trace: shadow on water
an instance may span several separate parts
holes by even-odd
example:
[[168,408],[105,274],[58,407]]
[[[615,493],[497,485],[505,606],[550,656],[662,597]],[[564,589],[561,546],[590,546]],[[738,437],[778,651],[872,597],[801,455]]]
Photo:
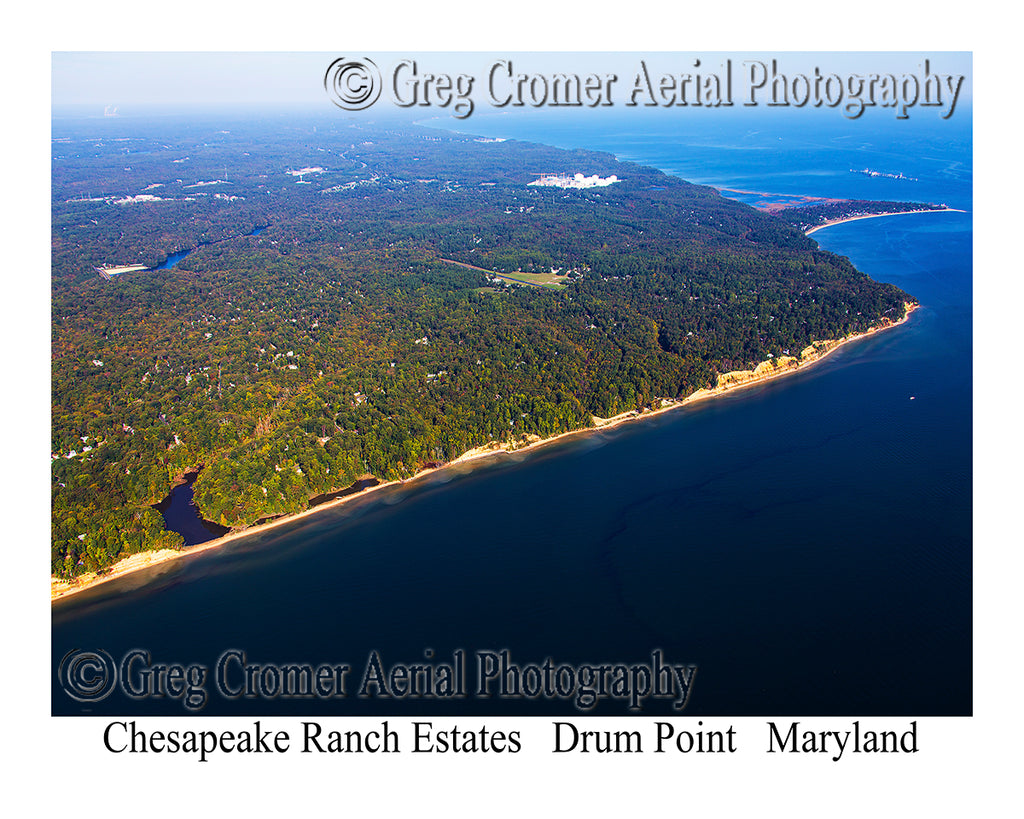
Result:
[[186,546],[197,545],[221,536],[229,532],[231,528],[203,519],[193,501],[193,484],[199,474],[197,470],[184,474],[184,482],[174,487],[169,495],[153,507],[163,515],[166,528],[182,535]]

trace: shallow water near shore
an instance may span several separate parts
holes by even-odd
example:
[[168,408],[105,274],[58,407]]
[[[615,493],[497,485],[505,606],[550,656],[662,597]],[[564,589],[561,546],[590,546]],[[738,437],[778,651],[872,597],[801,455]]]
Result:
[[[154,662],[215,665],[225,650],[238,649],[253,663],[349,663],[355,688],[373,650],[385,665],[450,661],[459,648],[467,652],[470,688],[475,678],[474,652],[508,649],[514,663],[645,663],[660,648],[667,662],[698,665],[685,715],[836,714],[971,714],[971,565],[972,279],[970,214],[944,213],[867,220],[830,227],[813,235],[822,247],[848,256],[869,276],[902,286],[923,304],[905,325],[849,345],[806,372],[614,429],[566,439],[530,453],[493,457],[395,486],[222,547],[97,587],[53,606],[53,668],[72,648],[103,649],[117,660],[132,648],[148,650]],[[518,698],[410,699],[350,696],[324,700],[228,699],[212,693],[202,714],[577,714],[571,699]],[[954,207],[970,208],[970,170],[928,176],[928,167],[949,169],[960,154],[933,145],[926,157],[896,156],[885,140],[886,171],[902,171]],[[187,714],[176,698],[132,700],[118,694],[88,706],[72,701],[54,685],[53,713]],[[680,167],[691,161],[678,141],[632,143],[630,159],[666,166],[659,158],[674,150]],[[748,190],[772,190],[721,157],[705,170]],[[835,195],[825,174],[804,177],[808,195]],[[647,700],[640,714],[673,714],[670,700]],[[617,150],[611,128],[589,136],[594,147]],[[591,713],[626,715],[625,703],[608,699]],[[880,180],[876,198],[918,198],[893,194],[897,181]],[[835,179],[866,185],[854,177],[837,155]],[[527,137],[547,142],[539,125]]]

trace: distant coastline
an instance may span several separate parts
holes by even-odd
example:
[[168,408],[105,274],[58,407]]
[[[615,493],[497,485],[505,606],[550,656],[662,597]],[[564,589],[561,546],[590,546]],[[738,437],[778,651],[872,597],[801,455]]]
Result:
[[914,210],[889,213],[870,214],[853,216],[827,221],[820,225],[815,226],[805,231],[805,235],[810,235],[815,232],[822,229],[843,223],[866,219],[925,213],[937,213],[950,212],[963,213],[967,211],[946,207],[948,208],[938,208]]
[[[263,532],[369,495],[390,486],[408,484],[433,473],[472,461],[504,453],[530,451],[566,438],[610,429],[626,423],[649,418],[702,401],[806,370],[821,361],[843,346],[905,323],[919,305],[906,303],[904,316],[896,322],[888,321],[863,332],[840,339],[816,342],[803,350],[799,358],[784,356],[763,362],[752,370],[734,371],[720,375],[716,387],[700,389],[682,399],[662,399],[660,408],[641,411],[630,411],[608,418],[593,417],[594,426],[569,431],[546,438],[530,436],[516,443],[494,441],[466,452],[441,467],[424,469],[407,479],[387,481],[294,514],[284,515],[262,524],[251,526],[181,550],[165,549],[138,553],[122,559],[100,574],[86,573],[71,581],[61,580],[51,576],[51,603],[122,577],[185,557],[218,548],[233,541]],[[830,224],[872,217],[861,216],[837,221]]]

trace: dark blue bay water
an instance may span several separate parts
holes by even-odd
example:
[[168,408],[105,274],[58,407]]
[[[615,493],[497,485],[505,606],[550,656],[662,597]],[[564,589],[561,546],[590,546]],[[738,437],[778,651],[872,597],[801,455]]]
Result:
[[227,533],[231,529],[209,521],[204,520],[200,517],[198,508],[193,503],[193,484],[198,473],[192,473],[185,476],[184,482],[172,488],[170,494],[155,507],[163,515],[165,528],[182,534],[186,547],[206,542]]
[[[814,234],[823,247],[849,256],[862,271],[912,292],[923,304],[906,325],[841,349],[822,363],[795,376],[604,433],[581,435],[525,455],[496,458],[374,493],[343,506],[86,592],[53,607],[53,668],[71,649],[103,649],[117,661],[133,648],[149,650],[152,662],[214,665],[226,649],[239,649],[251,663],[347,663],[353,666],[349,697],[326,700],[231,700],[212,692],[203,714],[575,714],[572,700],[517,699],[403,700],[352,697],[372,649],[385,664],[450,661],[455,649],[468,652],[470,685],[475,679],[474,651],[508,649],[516,663],[645,663],[660,648],[669,662],[698,665],[686,715],[969,714],[972,710],[972,449],[972,235],[970,214],[940,213],[867,220],[836,226]],[[784,117],[755,129],[743,119],[699,131],[607,119],[569,134],[570,121],[481,116],[471,122],[476,133],[604,149],[709,183],[775,192],[937,201],[971,209],[970,131],[876,120],[856,129],[843,119],[810,137]],[[118,694],[93,705],[79,705],[54,686],[53,713],[187,713],[176,699],[129,700]],[[848,172],[861,166],[916,177],[919,182],[866,178]],[[592,713],[629,714],[622,701],[608,700]],[[641,714],[671,714],[669,702],[648,700]],[[773,150],[793,139],[793,150]]]

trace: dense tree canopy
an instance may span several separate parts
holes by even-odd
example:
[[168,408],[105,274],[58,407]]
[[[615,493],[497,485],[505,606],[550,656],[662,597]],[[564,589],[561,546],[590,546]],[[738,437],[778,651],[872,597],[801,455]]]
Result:
[[[714,384],[717,375],[902,316],[909,295],[857,272],[846,259],[822,251],[797,226],[673,177],[602,154],[412,130],[399,132],[325,123],[199,125],[68,121],[54,125],[52,325],[52,568],[61,577],[103,567],[126,553],[182,543],[152,507],[182,473],[201,466],[194,498],[205,518],[233,528],[306,507],[310,497],[346,486],[367,473],[382,479],[405,477],[489,441],[547,436]],[[617,175],[614,185],[578,190],[528,185],[540,175],[554,172]],[[474,268],[545,282],[545,287],[521,286]],[[98,266],[144,264],[148,270],[99,275]],[[194,249],[174,267],[158,267],[174,253]]]

